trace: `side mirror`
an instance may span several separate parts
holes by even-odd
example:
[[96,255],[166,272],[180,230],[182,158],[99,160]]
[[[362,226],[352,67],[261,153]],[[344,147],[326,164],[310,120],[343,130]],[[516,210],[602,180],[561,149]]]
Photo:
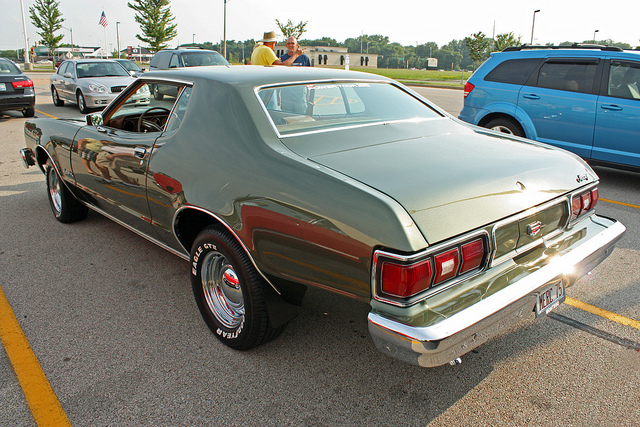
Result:
[[65,72],[63,75],[63,77],[68,78],[73,78],[72,74],[69,72]]
[[90,114],[86,116],[87,125],[92,126],[99,126],[103,124],[103,118],[101,114],[95,113],[94,114]]

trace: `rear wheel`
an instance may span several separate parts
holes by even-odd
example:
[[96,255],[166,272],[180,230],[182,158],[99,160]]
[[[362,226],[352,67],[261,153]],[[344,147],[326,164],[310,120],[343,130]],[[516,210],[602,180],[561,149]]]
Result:
[[56,88],[53,85],[51,88],[51,91],[53,103],[56,106],[62,106],[64,105],[64,101],[59,98],[59,95]]
[[84,97],[81,91],[78,91],[76,96],[78,108],[82,114],[86,114],[90,111],[89,110],[86,105],[84,98]]
[[67,188],[60,178],[57,172],[49,159],[46,164],[45,168],[48,194],[50,205],[56,219],[63,223],[69,223],[81,220],[87,217],[88,208],[76,199],[74,195]]
[[506,118],[498,118],[490,121],[485,125],[485,127],[499,132],[513,135],[521,137],[525,137],[524,131],[520,125],[514,120]]
[[270,326],[266,300],[265,286],[268,286],[256,270],[241,246],[228,232],[209,226],[201,232],[194,243],[191,253],[191,279],[194,295],[203,319],[219,340],[229,347],[240,350],[247,350],[267,342],[278,336],[285,326],[274,328]]
[[22,111],[24,117],[34,117],[35,113],[35,108],[33,107],[29,108],[28,108]]

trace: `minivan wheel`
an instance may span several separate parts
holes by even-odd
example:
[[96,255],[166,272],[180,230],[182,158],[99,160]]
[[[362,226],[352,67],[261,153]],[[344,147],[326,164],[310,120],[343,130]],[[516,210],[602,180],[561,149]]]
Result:
[[522,128],[518,123],[513,120],[505,118],[498,118],[489,121],[483,126],[485,127],[498,132],[504,133],[521,137],[526,137]]

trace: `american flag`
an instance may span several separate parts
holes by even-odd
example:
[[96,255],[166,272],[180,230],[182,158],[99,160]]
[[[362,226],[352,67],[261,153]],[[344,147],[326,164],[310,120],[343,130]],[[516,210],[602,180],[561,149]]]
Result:
[[108,25],[108,21],[106,16],[104,12],[104,10],[101,15],[100,22],[99,20],[99,25],[103,25],[101,26],[106,27]]

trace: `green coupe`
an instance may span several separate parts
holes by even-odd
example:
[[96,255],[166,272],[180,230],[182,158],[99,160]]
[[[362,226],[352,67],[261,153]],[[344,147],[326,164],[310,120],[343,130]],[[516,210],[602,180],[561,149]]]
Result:
[[[564,300],[566,288],[608,256],[626,228],[620,222],[594,214],[598,196],[598,177],[588,165],[575,155],[542,144],[463,124],[398,82],[369,74],[330,69],[244,66],[219,66],[148,72],[137,79],[101,112],[76,120],[35,119],[25,122],[26,147],[20,151],[27,166],[36,165],[45,173],[50,204],[56,219],[65,223],[82,220],[91,208],[188,261],[194,296],[205,322],[222,343],[239,350],[250,349],[277,337],[295,315],[308,284],[370,303],[369,331],[377,347],[385,354],[423,366],[435,366],[454,361],[526,315],[544,316]],[[166,95],[160,100],[150,95],[161,88]]]

